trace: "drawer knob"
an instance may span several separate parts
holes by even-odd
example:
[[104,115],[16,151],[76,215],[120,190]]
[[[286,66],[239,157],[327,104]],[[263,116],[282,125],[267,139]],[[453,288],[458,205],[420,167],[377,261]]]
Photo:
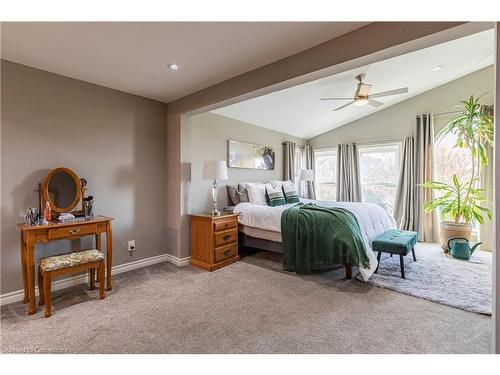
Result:
[[223,236],[223,238],[226,242],[227,241],[231,238],[231,235],[229,234],[227,234]]
[[68,231],[72,234],[76,234],[80,232],[80,229],[76,228],[72,228],[74,229],[71,229]]
[[227,257],[227,256],[231,255],[231,250],[229,249],[223,252],[223,255]]

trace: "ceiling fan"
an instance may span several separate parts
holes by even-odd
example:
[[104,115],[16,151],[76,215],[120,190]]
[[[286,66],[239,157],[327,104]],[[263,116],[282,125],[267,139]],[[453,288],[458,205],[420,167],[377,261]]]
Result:
[[359,82],[358,87],[354,96],[350,98],[342,97],[331,98],[329,97],[319,99],[326,101],[333,100],[351,100],[351,102],[334,109],[335,112],[351,105],[355,105],[360,106],[368,104],[374,107],[378,107],[385,104],[381,102],[373,99],[382,97],[403,94],[408,93],[408,87],[376,93],[369,96],[369,92],[372,86],[372,85],[364,83],[362,82],[366,74],[363,73],[356,76],[355,79]]

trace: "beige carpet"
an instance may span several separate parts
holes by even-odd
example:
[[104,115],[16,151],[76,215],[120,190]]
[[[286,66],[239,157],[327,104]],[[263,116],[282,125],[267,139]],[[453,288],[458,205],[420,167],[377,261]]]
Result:
[[262,252],[244,257],[242,261],[215,272],[209,273],[190,267],[179,268],[167,263],[160,264],[118,275],[114,279],[114,290],[102,301],[96,299],[96,291],[89,292],[83,286],[55,292],[52,318],[43,318],[42,311],[32,316],[25,315],[26,306],[20,303],[3,306],[1,310],[1,347],[3,352],[86,353],[487,353],[491,352],[491,318],[369,285],[356,280],[344,281],[342,269],[303,277],[281,272],[280,257]]

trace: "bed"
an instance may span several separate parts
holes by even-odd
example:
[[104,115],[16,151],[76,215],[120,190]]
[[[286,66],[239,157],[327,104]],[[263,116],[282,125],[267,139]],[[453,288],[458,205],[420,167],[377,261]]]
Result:
[[[274,207],[254,204],[247,202],[235,205],[234,212],[239,214],[239,218],[240,244],[244,246],[276,252],[283,253],[281,234],[281,216],[284,211],[295,204],[288,204]],[[359,225],[363,240],[365,251],[369,261],[369,267],[364,268],[360,266],[360,272],[362,277],[366,282],[373,273],[377,266],[377,260],[372,250],[372,241],[378,236],[388,230],[396,228],[396,224],[392,216],[387,213],[384,209],[377,205],[369,203],[348,202],[316,201],[305,199],[301,199],[301,203],[314,203],[319,206],[338,208],[342,208],[352,213],[356,218]],[[346,278],[350,278],[352,265],[346,264]]]

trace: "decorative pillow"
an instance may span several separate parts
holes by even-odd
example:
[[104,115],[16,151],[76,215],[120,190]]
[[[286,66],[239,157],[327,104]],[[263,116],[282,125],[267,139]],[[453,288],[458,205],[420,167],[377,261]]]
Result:
[[294,183],[290,181],[284,181],[282,186],[286,201],[286,203],[296,203],[300,202],[300,200]]
[[270,185],[271,184],[273,188],[280,188],[281,190],[282,186],[282,185],[284,181],[273,180],[275,181],[270,181]]
[[270,207],[271,206],[277,206],[286,204],[286,201],[281,187],[276,187],[276,188],[270,183],[266,183],[268,184],[265,184],[266,191]]
[[246,184],[249,201],[250,203],[260,205],[267,205],[266,192],[266,188],[264,184],[260,183],[248,183]]
[[239,198],[239,203],[249,202],[249,199],[246,187],[246,184],[239,183],[238,185],[237,194]]
[[227,185],[227,190],[229,198],[229,203],[233,206],[235,206],[239,204],[240,202],[240,198],[237,190],[237,186],[233,185]]

